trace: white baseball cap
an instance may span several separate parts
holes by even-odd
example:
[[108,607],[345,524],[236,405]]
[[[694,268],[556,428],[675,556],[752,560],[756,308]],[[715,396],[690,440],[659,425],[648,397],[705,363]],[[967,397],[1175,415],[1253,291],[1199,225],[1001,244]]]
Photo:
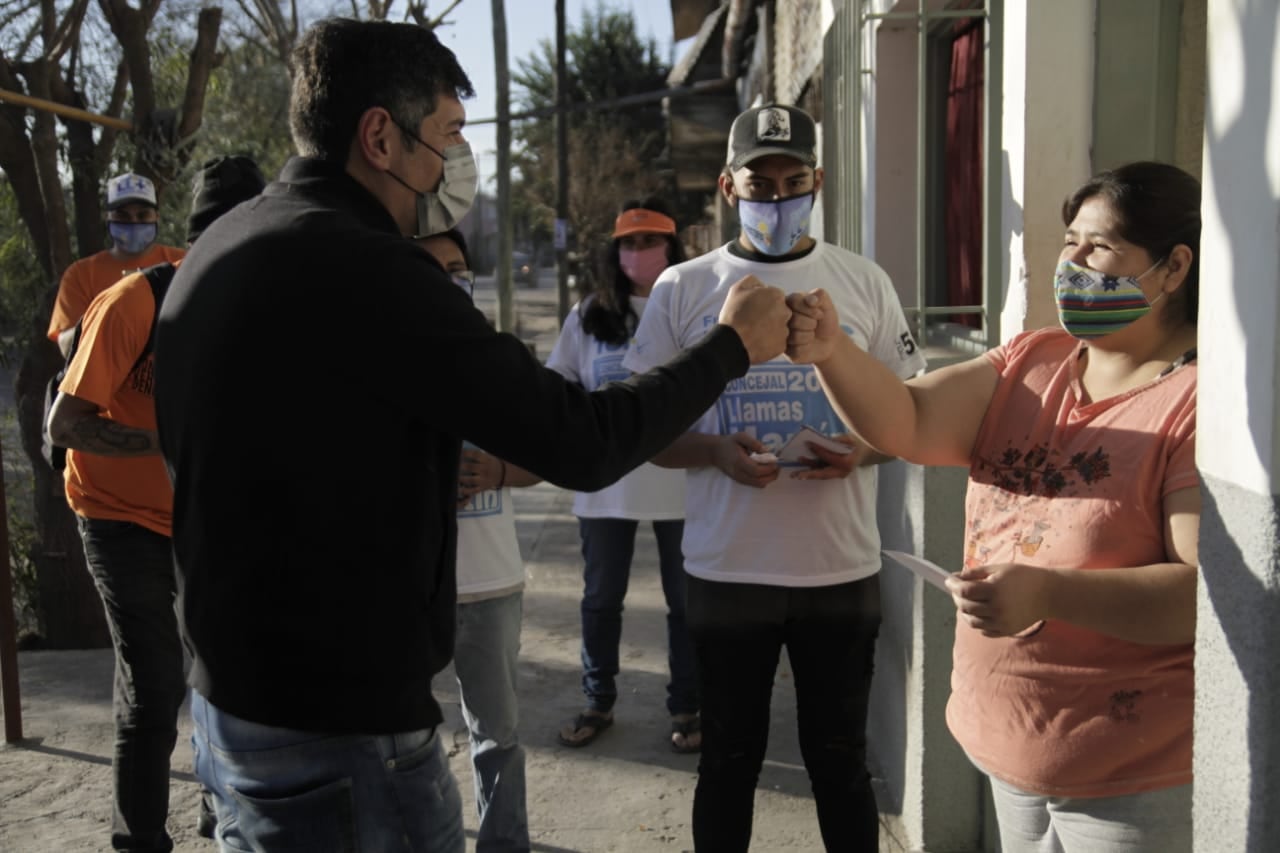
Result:
[[157,202],[155,188],[153,182],[146,177],[133,173],[126,173],[110,179],[107,190],[107,200],[106,209],[110,211],[131,203],[139,203],[157,207]]

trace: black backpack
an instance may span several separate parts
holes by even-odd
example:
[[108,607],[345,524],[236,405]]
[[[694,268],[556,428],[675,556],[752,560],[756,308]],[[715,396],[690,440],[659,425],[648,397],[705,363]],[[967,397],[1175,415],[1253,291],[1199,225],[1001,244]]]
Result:
[[[63,365],[49,381],[46,387],[42,425],[42,455],[53,470],[60,472],[65,469],[67,449],[52,442],[49,433],[49,416],[61,384],[76,353],[81,336],[83,317],[74,326],[69,350]],[[155,306],[155,312],[146,344],[131,369],[130,373],[137,369],[154,349],[157,320],[164,296],[176,270],[173,263],[161,263],[139,271],[146,277],[151,288]]]

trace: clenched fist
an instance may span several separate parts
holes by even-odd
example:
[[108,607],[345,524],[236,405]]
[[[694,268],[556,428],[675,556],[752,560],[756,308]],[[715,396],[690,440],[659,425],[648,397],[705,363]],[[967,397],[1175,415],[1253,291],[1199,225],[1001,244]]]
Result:
[[787,296],[787,302],[792,314],[789,324],[789,333],[785,352],[789,360],[798,363],[821,363],[831,356],[833,343],[841,334],[838,315],[829,295],[821,288],[805,293],[793,293]]
[[784,351],[789,333],[788,325],[791,315],[783,291],[766,285],[754,276],[747,276],[732,285],[719,315],[719,322],[735,329],[745,346],[751,363],[756,364],[770,360]]

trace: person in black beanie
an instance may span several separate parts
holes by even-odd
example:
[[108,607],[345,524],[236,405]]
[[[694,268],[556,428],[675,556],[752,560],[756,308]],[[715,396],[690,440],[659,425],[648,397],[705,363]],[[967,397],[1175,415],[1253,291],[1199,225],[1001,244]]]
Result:
[[[52,407],[47,427],[53,443],[68,449],[65,476],[67,501],[75,512],[90,571],[103,601],[115,654],[114,718],[115,722],[113,849],[134,851],[170,851],[174,845],[165,828],[168,809],[170,757],[176,741],[178,711],[185,697],[182,650],[174,607],[176,588],[171,546],[172,487],[159,452],[153,392],[156,356],[151,352],[152,326],[179,260],[132,273],[96,296],[86,311],[71,361]],[[197,173],[187,234],[189,245],[218,217],[260,192],[266,184],[257,165],[247,157],[235,156],[208,160]],[[196,826],[201,835],[213,837],[214,826],[207,791],[202,791],[202,807]]]
[[213,221],[242,202],[258,195],[265,186],[265,180],[257,163],[247,156],[233,155],[207,160],[195,177],[192,198],[192,207],[187,222],[187,245],[192,244]]

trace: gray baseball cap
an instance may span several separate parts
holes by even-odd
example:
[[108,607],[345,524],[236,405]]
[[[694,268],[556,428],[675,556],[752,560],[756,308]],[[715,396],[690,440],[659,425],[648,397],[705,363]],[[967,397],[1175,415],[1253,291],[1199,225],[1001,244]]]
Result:
[[817,164],[817,136],[815,122],[805,111],[793,106],[770,104],[750,109],[742,113],[734,120],[729,136],[726,164],[734,171],[761,157],[772,155],[788,156],[814,168]]

